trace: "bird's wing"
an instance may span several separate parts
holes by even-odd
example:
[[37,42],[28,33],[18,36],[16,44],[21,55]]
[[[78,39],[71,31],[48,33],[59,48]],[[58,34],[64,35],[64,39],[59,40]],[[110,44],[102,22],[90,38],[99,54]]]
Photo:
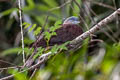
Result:
[[37,38],[35,42],[34,42],[29,46],[35,48],[40,47],[40,46],[45,48],[47,44],[46,41],[45,39],[44,41],[44,33],[41,33],[38,38]]
[[[57,35],[52,36],[49,42],[49,46],[54,46],[56,44],[60,45],[61,44],[66,43],[64,42],[70,41],[74,39],[83,33],[83,32],[80,26],[76,25],[70,25],[72,24],[68,25],[69,24],[65,25],[61,25],[63,26],[61,27],[56,30],[55,31]],[[44,34],[40,35],[38,39],[33,43],[33,47],[40,47],[40,46],[45,48],[46,46],[47,48],[47,43],[45,39],[44,38]]]
[[83,33],[83,32],[80,26],[76,25],[63,25],[63,26],[55,31],[57,35],[51,37],[49,44],[51,46],[55,45],[56,44],[62,44],[68,41],[70,41],[74,39],[79,36],[79,35]]

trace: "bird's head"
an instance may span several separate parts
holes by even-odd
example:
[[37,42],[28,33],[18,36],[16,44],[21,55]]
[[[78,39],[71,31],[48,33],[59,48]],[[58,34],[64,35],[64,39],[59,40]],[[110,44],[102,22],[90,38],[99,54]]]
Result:
[[64,24],[79,24],[80,22],[78,17],[72,16],[73,17],[69,17],[66,19],[65,20],[63,23]]

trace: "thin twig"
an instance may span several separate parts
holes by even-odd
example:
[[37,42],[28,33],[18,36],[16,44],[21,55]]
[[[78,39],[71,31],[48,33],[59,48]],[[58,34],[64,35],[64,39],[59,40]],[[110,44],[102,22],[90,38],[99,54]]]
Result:
[[58,9],[59,9],[72,2],[74,0],[68,0],[68,1],[61,5],[57,7],[53,8],[49,10],[50,12],[55,10]]
[[14,65],[15,67],[15,64],[8,62],[4,60],[0,60],[0,62],[5,63],[10,65]]
[[86,0],[94,4],[104,7],[114,10],[117,10],[115,8],[109,5],[102,3],[91,0]]
[[18,0],[19,12],[19,18],[21,30],[21,36],[22,46],[23,52],[22,50],[23,58],[23,63],[25,63],[25,59],[24,48],[24,40],[23,33],[22,20],[22,11],[21,4],[21,0]]
[[[116,27],[119,31],[119,24],[120,24],[119,20],[119,16],[117,17],[116,18]],[[115,0],[112,0],[114,6],[117,11],[117,6]]]
[[18,68],[22,68],[22,66],[14,66],[12,67],[0,68],[0,70],[5,70]]
[[33,80],[32,79],[36,73],[37,69],[36,67],[29,79],[29,80]]

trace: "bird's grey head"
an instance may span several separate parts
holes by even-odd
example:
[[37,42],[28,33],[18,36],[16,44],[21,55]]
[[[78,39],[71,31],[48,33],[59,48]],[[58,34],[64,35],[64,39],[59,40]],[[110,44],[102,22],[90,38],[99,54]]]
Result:
[[80,23],[79,18],[74,16],[70,17],[69,17],[66,19],[65,20],[63,23],[64,24],[76,24]]

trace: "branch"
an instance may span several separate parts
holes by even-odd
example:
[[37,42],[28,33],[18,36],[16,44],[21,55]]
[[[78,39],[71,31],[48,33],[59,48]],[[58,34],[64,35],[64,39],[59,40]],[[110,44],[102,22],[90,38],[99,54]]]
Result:
[[24,48],[24,39],[23,34],[22,21],[22,13],[21,4],[21,0],[18,0],[19,13],[19,18],[21,30],[21,37],[22,45],[23,53],[22,51],[23,57],[23,63],[25,63],[25,59]]
[[76,39],[72,40],[70,44],[73,45],[79,44],[79,43],[85,39],[91,35],[89,34],[92,34],[96,32],[102,28],[105,27],[103,26],[114,20],[119,13],[120,15],[120,8],[118,9],[110,15],[104,19],[102,20],[94,26],[89,30],[77,37]]

